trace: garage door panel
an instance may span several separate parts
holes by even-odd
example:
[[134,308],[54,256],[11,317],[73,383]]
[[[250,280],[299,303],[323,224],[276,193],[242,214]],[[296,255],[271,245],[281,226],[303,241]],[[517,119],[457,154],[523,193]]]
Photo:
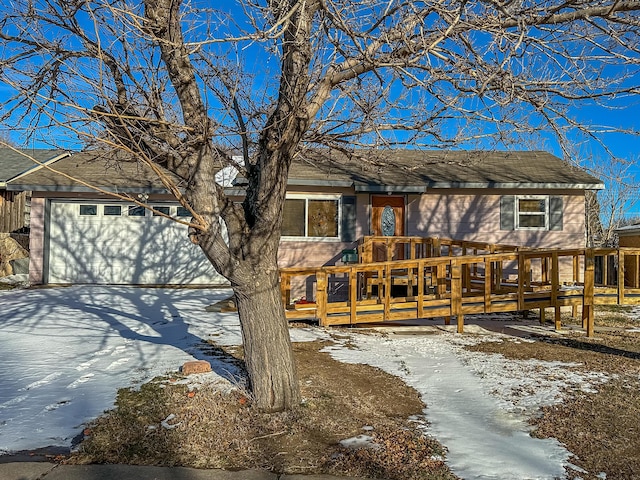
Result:
[[79,215],[79,204],[68,202],[52,202],[50,219],[48,283],[144,284],[220,284],[227,283],[225,279],[216,273],[200,249],[189,241],[186,226],[158,216],[133,217],[126,215],[127,205],[122,206],[123,216],[83,216]]

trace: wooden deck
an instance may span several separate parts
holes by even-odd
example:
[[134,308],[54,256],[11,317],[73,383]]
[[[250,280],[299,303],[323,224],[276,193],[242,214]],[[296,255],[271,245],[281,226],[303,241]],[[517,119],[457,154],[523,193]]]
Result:
[[361,263],[310,268],[286,268],[281,270],[281,290],[288,320],[317,319],[321,326],[358,324],[440,317],[447,323],[455,317],[458,332],[463,333],[465,315],[520,311],[555,308],[555,328],[560,329],[560,312],[562,307],[571,307],[574,317],[581,306],[583,328],[590,337],[594,332],[594,304],[640,304],[640,249],[531,249],[451,240],[410,237],[366,237],[359,243],[358,252]]

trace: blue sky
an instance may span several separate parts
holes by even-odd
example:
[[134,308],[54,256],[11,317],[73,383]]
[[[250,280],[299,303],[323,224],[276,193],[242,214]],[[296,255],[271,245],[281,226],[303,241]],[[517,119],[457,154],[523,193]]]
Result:
[[[614,109],[593,106],[571,107],[570,112],[580,123],[602,125],[640,131],[640,99],[638,95],[621,97],[608,104]],[[615,133],[603,133],[599,137],[613,155],[619,158],[634,162],[640,157],[640,137]],[[261,45],[253,44],[237,50],[238,55],[244,56],[250,72],[256,73],[255,91],[264,90],[262,82],[266,68],[273,67],[277,70],[279,61],[265,57],[265,52]],[[582,138],[576,142],[577,162],[584,164],[591,158],[609,162],[608,154],[600,143],[594,139],[586,140]],[[543,140],[538,140],[531,145],[525,145],[521,148],[540,148],[551,152],[559,156],[563,155],[556,138],[544,129],[540,135]],[[50,135],[40,137],[36,135],[30,141],[28,147],[51,147]],[[79,148],[77,138],[67,137],[61,134],[54,142],[70,148]],[[234,9],[236,3],[228,0],[221,0],[219,8],[224,8],[233,13],[238,13]],[[15,142],[22,144],[21,138],[14,134],[10,126],[0,130],[0,135],[12,134]],[[0,84],[0,102],[10,94],[9,89]],[[500,148],[500,144],[493,141],[479,145],[488,148]],[[640,207],[633,207],[629,214],[639,214]],[[405,104],[405,113],[411,112],[411,106]],[[640,167],[635,166],[634,171],[640,177]],[[204,22],[205,28],[211,27],[211,23]],[[451,131],[461,126],[452,124]],[[397,134],[401,138],[408,138],[402,134]],[[513,149],[521,146],[516,144]],[[230,25],[229,30],[235,30]],[[239,16],[233,15],[234,20]],[[533,62],[537,61],[534,55]],[[640,183],[640,179],[635,182]]]

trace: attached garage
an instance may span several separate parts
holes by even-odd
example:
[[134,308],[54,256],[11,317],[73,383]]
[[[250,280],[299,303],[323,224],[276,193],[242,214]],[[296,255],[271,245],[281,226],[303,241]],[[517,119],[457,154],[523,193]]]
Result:
[[[228,285],[228,281],[216,272],[199,247],[189,240],[187,226],[158,214],[189,222],[191,215],[168,191],[148,166],[132,160],[116,152],[86,151],[59,158],[53,165],[54,169],[38,168],[22,176],[14,183],[7,185],[7,190],[32,191],[29,278],[31,284],[189,285]],[[126,198],[143,201],[157,213],[139,206]],[[181,180],[165,172],[180,189]]]
[[[190,242],[187,235],[187,226],[176,222],[133,204],[108,202],[66,201],[50,200],[47,223],[49,227],[47,237],[44,283],[57,284],[89,283],[94,284],[133,284],[156,285],[181,284],[222,284],[227,282],[216,272],[198,247]],[[189,212],[176,204],[166,203],[153,204],[154,210],[185,220],[190,218]]]

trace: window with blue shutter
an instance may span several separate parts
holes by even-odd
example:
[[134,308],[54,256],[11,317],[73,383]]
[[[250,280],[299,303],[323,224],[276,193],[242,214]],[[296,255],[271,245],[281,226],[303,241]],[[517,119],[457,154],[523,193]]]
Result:
[[357,216],[356,208],[357,204],[357,196],[343,196],[342,199],[341,233],[341,240],[344,242],[353,242],[357,240],[356,236]]

